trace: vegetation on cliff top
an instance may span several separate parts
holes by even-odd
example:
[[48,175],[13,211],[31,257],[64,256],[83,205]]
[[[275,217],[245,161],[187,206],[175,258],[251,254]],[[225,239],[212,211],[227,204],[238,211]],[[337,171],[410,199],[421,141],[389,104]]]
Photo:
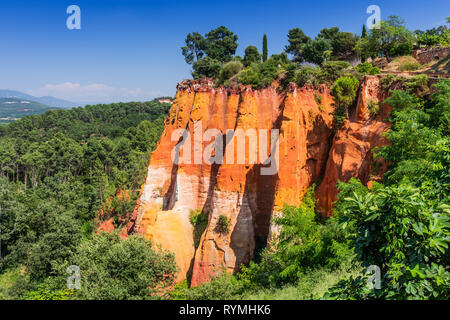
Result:
[[[414,45],[447,45],[450,34],[450,30],[445,26],[425,31],[417,30],[413,32],[406,28],[405,21],[397,16],[391,16],[385,21],[381,21],[381,29],[364,30],[361,36],[342,31],[338,27],[326,28],[322,29],[315,39],[310,38],[299,27],[288,31],[288,43],[283,53],[268,57],[267,48],[267,37],[263,36],[263,54],[260,54],[256,46],[252,45],[246,48],[244,58],[235,55],[238,44],[238,36],[223,26],[211,31],[204,36],[198,33],[190,33],[186,38],[186,45],[181,49],[186,61],[193,66],[193,78],[210,77],[215,78],[217,85],[231,86],[240,84],[251,85],[256,88],[270,86],[274,80],[279,79],[284,83],[294,82],[301,86],[307,84],[318,85],[324,83],[331,85],[341,76],[351,75],[378,74],[381,70],[364,61],[370,58],[374,60],[378,57],[385,57],[389,62],[393,57],[410,55]],[[417,65],[409,64],[401,67],[405,70],[413,70]],[[364,63],[355,68],[348,63],[357,64],[359,60]],[[286,54],[292,56],[290,61]]]

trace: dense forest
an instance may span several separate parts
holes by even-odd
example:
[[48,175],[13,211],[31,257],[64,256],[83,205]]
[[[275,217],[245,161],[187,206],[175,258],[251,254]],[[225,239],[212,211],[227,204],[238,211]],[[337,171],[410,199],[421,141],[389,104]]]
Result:
[[[83,250],[90,250],[94,245],[112,247],[116,244],[118,250],[123,250],[123,246],[132,245],[131,252],[142,246],[142,257],[149,259],[171,259],[167,256],[154,255],[145,241],[138,239],[133,242],[121,243],[117,237],[93,239],[94,224],[109,217],[110,209],[114,209],[115,216],[126,215],[132,211],[144,180],[150,154],[159,139],[170,105],[156,102],[146,102],[88,106],[74,109],[49,111],[39,116],[30,116],[0,127],[0,196],[1,257],[0,298],[22,298],[42,291],[47,279],[58,272],[56,268],[75,252],[79,252],[77,257],[87,259],[97,267],[96,256],[81,257]],[[118,190],[126,190],[130,196],[119,200],[115,196]],[[170,268],[170,263],[165,263],[162,269]],[[104,214],[98,217],[103,208]],[[62,296],[68,293],[63,291]]]

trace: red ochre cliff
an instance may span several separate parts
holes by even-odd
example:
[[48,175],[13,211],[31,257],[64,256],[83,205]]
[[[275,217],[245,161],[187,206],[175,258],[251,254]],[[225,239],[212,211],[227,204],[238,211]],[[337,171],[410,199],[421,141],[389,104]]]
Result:
[[[389,107],[381,105],[379,115],[371,116],[368,109],[369,102],[382,101],[386,98],[381,91],[378,76],[368,76],[362,84],[357,108],[342,129],[333,134],[332,123],[333,101],[328,88],[323,85],[317,90],[309,86],[300,88],[292,84],[282,92],[276,83],[269,88],[256,90],[243,86],[236,88],[215,88],[211,80],[184,81],[180,84],[159,143],[151,158],[147,176],[129,231],[135,230],[163,249],[174,253],[179,268],[178,281],[183,280],[189,273],[192,277],[191,285],[196,286],[206,281],[214,274],[223,270],[234,272],[252,259],[255,248],[265,245],[271,232],[276,231],[271,224],[271,218],[286,204],[299,206],[307,189],[315,183],[322,182],[317,189],[318,210],[325,216],[330,216],[337,193],[336,184],[338,180],[346,181],[355,176],[365,183],[381,178],[386,167],[384,163],[374,164],[372,149],[388,143],[381,133],[389,128],[389,123],[384,121],[390,113]],[[196,132],[202,133],[210,129],[218,129],[225,154],[231,148],[235,148],[232,140],[225,139],[227,130],[267,130],[268,148],[265,158],[258,155],[256,163],[252,163],[248,145],[245,154],[246,164],[229,164],[228,158],[223,164],[211,164],[201,159],[193,159],[207,150],[216,137],[208,141],[193,142]],[[208,223],[197,249],[194,245],[193,228],[190,222],[190,212],[194,210],[200,210],[209,215]],[[172,138],[173,133],[180,129],[186,129],[191,135],[191,165],[183,162],[177,164],[172,161],[172,150],[180,150],[179,158],[189,159],[188,144]],[[261,175],[267,156],[279,152],[274,175]],[[279,129],[279,150],[270,147],[270,129]],[[229,233],[221,232],[216,223],[222,215],[229,219]],[[233,163],[237,163],[238,153],[235,149]],[[209,156],[216,155],[214,150]]]

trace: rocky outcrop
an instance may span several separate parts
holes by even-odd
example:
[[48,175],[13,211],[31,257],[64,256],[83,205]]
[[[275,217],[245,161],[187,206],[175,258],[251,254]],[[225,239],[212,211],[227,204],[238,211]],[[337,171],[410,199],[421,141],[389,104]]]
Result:
[[373,152],[374,148],[389,144],[389,141],[383,135],[390,127],[390,122],[386,121],[389,116],[391,111],[391,107],[382,103],[388,98],[388,94],[382,91],[379,76],[367,76],[361,86],[356,109],[350,118],[336,134],[333,139],[331,151],[330,150],[323,180],[316,192],[317,204],[318,210],[325,216],[330,216],[332,212],[333,204],[337,199],[338,190],[337,185],[338,181],[348,182],[352,177],[358,178],[363,183],[367,185],[370,181],[380,181],[387,169],[387,165],[382,159],[374,157]]
[[[355,176],[366,182],[372,179],[373,167],[371,155],[373,147],[387,143],[382,134],[389,126],[383,120],[390,111],[382,105],[379,115],[372,117],[368,110],[368,99],[375,98],[383,102],[378,77],[368,77],[363,85],[354,117],[334,136],[332,128],[333,102],[327,87],[322,85],[317,91],[311,87],[298,88],[294,84],[282,92],[275,82],[270,88],[255,90],[247,86],[232,88],[215,88],[211,80],[187,81],[180,83],[160,141],[151,158],[146,182],[143,187],[130,231],[135,230],[165,249],[174,253],[180,270],[178,280],[183,280],[188,274],[192,276],[191,285],[196,286],[208,280],[214,273],[225,269],[232,273],[251,260],[256,249],[266,245],[271,229],[271,218],[286,204],[299,206],[307,189],[324,178],[317,192],[319,208],[325,215],[329,215],[337,195],[336,182]],[[203,211],[208,217],[208,224],[201,237],[199,245],[195,249],[190,214],[196,210]],[[256,143],[252,148],[249,138],[245,152],[238,152],[239,129],[251,136],[253,129]],[[222,215],[229,221],[228,233],[217,227]],[[278,130],[279,136],[275,135],[271,144],[271,130]],[[264,140],[268,141],[266,151],[262,146]],[[269,171],[270,165],[275,163],[275,170]],[[223,155],[224,160],[213,163]],[[233,130],[234,134],[230,134],[227,130]]]

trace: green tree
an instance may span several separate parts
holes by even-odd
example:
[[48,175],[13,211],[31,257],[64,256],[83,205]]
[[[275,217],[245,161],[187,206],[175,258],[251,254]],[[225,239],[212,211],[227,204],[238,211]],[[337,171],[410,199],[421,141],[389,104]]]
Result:
[[356,94],[359,86],[359,82],[356,77],[352,76],[346,76],[338,79],[333,86],[331,90],[331,94],[334,99],[335,107],[334,118],[336,127],[340,127],[347,118],[348,120],[348,111],[349,107],[353,105],[356,99]]
[[332,54],[331,58],[334,60],[349,60],[355,56],[356,37],[352,33],[346,32],[341,32],[338,27],[334,27],[330,28],[325,28],[321,30],[316,39],[324,39],[329,41],[332,47]]
[[229,80],[237,75],[243,68],[244,67],[242,63],[238,61],[231,61],[223,65],[218,76],[217,81],[218,84],[223,84],[227,85],[229,84]]
[[101,233],[89,240],[81,243],[76,252],[61,269],[61,274],[66,278],[65,271],[68,264],[81,267],[82,279],[81,291],[79,295],[79,299],[96,300],[145,300],[162,298],[169,286],[173,285],[176,269],[174,256],[164,251],[153,251],[151,243],[138,236],[133,236],[122,241],[117,234]]
[[205,39],[205,52],[207,56],[211,59],[216,60],[220,62],[226,62],[230,61],[235,53],[238,46],[237,41],[239,37],[222,25],[216,29],[212,30],[206,34]]
[[182,47],[182,53],[185,58],[185,60],[188,64],[192,64],[202,58],[204,54],[205,46],[205,39],[202,35],[197,32],[193,32],[188,34],[185,40],[186,46]]
[[325,58],[325,53],[333,49],[329,41],[321,38],[315,40],[311,40],[302,47],[302,56],[305,61],[313,63],[320,65],[324,62]]
[[262,60],[263,62],[267,61],[268,57],[268,45],[267,36],[268,35],[264,34],[263,39],[263,49]]
[[245,50],[245,55],[243,61],[244,66],[247,67],[251,65],[253,63],[260,63],[261,61],[261,55],[258,51],[258,49],[254,46],[248,46]]
[[218,76],[220,72],[222,65],[222,64],[219,60],[213,59],[208,56],[196,61],[193,65],[193,69],[192,76],[196,79],[204,77],[209,77],[214,78]]
[[296,28],[294,29],[289,30],[288,36],[288,40],[289,44],[285,47],[285,52],[289,54],[293,55],[293,61],[297,63],[301,63],[305,60],[303,56],[303,49],[306,44],[312,39],[306,35],[300,28]]
[[364,24],[362,30],[361,38],[367,38],[367,32],[366,27]]

